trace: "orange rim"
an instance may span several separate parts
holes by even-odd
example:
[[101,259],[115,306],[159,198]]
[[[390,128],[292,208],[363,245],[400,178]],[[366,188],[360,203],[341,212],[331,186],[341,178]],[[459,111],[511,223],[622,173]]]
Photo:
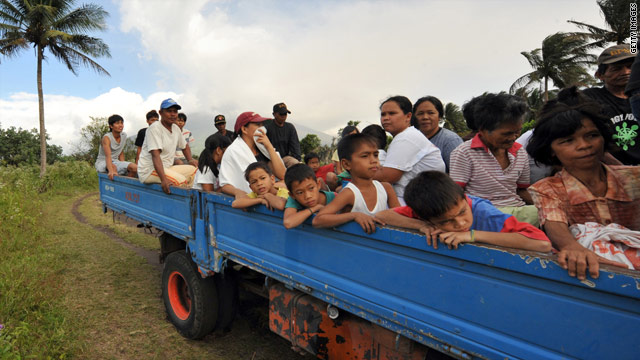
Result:
[[189,288],[186,281],[178,271],[174,271],[169,275],[168,286],[168,295],[171,306],[176,316],[181,320],[185,320],[189,317],[191,309],[191,299],[189,295]]

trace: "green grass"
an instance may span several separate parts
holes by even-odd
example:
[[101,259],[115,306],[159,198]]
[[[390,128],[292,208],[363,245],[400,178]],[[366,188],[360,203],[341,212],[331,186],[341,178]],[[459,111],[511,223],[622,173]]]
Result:
[[79,223],[71,212],[73,203],[88,193],[97,193],[97,177],[91,165],[80,162],[70,162],[49,167],[47,175],[41,180],[36,167],[0,168],[0,292],[0,322],[4,327],[0,332],[0,359],[135,359],[139,358],[228,359],[278,359],[299,358],[289,348],[288,343],[246,316],[235,321],[233,331],[223,336],[213,334],[200,341],[190,341],[182,338],[167,320],[161,297],[161,273],[132,251],[118,244],[94,227],[107,226],[125,241],[147,249],[158,249],[158,238],[140,233],[139,229],[113,222],[111,215],[102,213],[97,194],[84,199],[78,208],[89,224]]

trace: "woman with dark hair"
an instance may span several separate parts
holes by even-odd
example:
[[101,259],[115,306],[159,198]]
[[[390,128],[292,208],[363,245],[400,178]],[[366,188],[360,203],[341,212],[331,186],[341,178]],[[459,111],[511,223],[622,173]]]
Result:
[[[596,104],[587,102],[570,105],[561,101],[550,101],[545,106],[527,147],[528,151],[536,162],[562,168],[555,176],[546,178],[538,182],[529,189],[539,213],[540,222],[554,245],[559,250],[558,259],[560,265],[568,270],[570,276],[576,276],[580,279],[585,279],[587,267],[592,278],[598,278],[599,262],[620,266],[621,264],[605,259],[579,244],[571,232],[569,226],[591,222],[602,225],[617,224],[636,231],[640,230],[640,166],[606,165],[602,162],[605,150],[611,145],[611,130]],[[575,88],[568,91],[579,95]]]
[[227,147],[231,144],[231,140],[225,136],[209,136],[205,142],[205,146],[198,159],[198,169],[196,173],[192,187],[194,189],[209,191],[215,191],[218,186],[218,179],[219,173],[218,166],[221,162],[222,157]]
[[433,144],[440,149],[441,155],[445,163],[447,172],[449,172],[450,156],[451,152],[464,141],[454,132],[439,126],[441,120],[443,116],[444,110],[443,105],[438,98],[431,96],[426,96],[417,100],[413,107],[414,126],[424,134],[429,140]]
[[384,101],[380,107],[382,128],[394,137],[388,148],[384,165],[376,174],[375,179],[379,181],[385,181],[392,184],[401,204],[405,205],[403,198],[404,190],[409,181],[422,171],[433,170],[445,172],[445,164],[440,154],[440,150],[415,128],[411,126],[412,112],[412,105],[410,100],[403,96],[393,96]]
[[517,96],[502,94],[487,94],[474,98],[462,107],[468,126],[477,133],[473,138],[460,145],[451,153],[450,164],[450,175],[453,180],[465,189],[465,193],[489,200],[503,212],[514,215],[518,220],[537,225],[538,221],[535,207],[527,204],[532,204],[531,198],[526,190],[530,184],[529,158],[524,148],[515,141],[520,134],[524,116],[527,110],[526,103]]

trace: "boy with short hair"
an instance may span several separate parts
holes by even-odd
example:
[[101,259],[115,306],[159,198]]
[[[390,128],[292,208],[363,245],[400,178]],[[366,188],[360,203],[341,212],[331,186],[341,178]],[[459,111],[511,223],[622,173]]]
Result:
[[338,144],[338,154],[343,168],[351,174],[352,181],[337,195],[333,202],[324,207],[313,220],[313,226],[318,227],[333,227],[354,220],[368,233],[375,232],[376,223],[384,225],[382,221],[374,217],[375,213],[400,205],[397,196],[389,183],[372,180],[379,168],[378,155],[378,147],[374,138],[364,134],[355,134],[344,137]]
[[[142,148],[146,134],[147,128],[143,128],[138,131],[135,141],[135,146],[137,147],[136,160],[136,165],[139,159]],[[155,110],[150,110],[146,115],[146,121],[149,126],[155,122],[159,120],[159,113]]]
[[321,190],[321,179],[317,178],[313,170],[310,166],[303,164],[296,164],[287,169],[285,176],[285,184],[290,191],[290,195],[286,203],[283,220],[283,225],[288,229],[296,227],[303,223],[309,217],[323,208],[335,198],[335,192]]
[[245,172],[245,178],[252,192],[243,197],[238,198],[232,202],[232,207],[242,209],[261,204],[265,205],[268,209],[273,210],[273,209],[284,210],[286,201],[290,195],[286,188],[279,188],[275,186],[275,177],[267,164],[263,162],[254,162],[248,166]]
[[437,249],[438,238],[450,248],[457,248],[459,244],[469,242],[480,242],[507,247],[544,252],[551,251],[552,246],[544,232],[528,223],[520,222],[512,215],[503,213],[493,206],[490,201],[472,196],[466,196],[463,189],[454,182],[447,174],[437,171],[424,171],[411,180],[405,189],[404,198],[408,205],[376,214],[376,216],[390,225],[416,229],[426,234],[428,246],[433,242],[433,247]]
[[337,184],[337,178],[335,172],[335,167],[333,163],[322,166],[320,166],[320,162],[319,155],[314,152],[310,152],[304,156],[305,164],[309,166],[315,173],[316,178],[321,181],[321,188],[326,188],[325,186],[332,190],[336,188]]
[[[180,112],[176,121],[176,125],[178,125],[187,144],[191,147],[193,142],[195,141],[194,137],[192,136],[192,132],[185,127],[186,122],[187,118],[186,114]],[[181,148],[176,148],[176,156],[174,160],[174,165],[180,165],[186,163],[187,161],[183,153]]]
[[127,136],[123,131],[124,125],[124,119],[119,115],[114,114],[108,118],[108,124],[111,132],[104,135],[102,139],[95,165],[96,170],[100,173],[108,173],[109,179],[113,180],[114,176],[119,175],[126,175],[131,177],[135,177],[137,172],[137,164],[125,161],[123,150],[126,144]]

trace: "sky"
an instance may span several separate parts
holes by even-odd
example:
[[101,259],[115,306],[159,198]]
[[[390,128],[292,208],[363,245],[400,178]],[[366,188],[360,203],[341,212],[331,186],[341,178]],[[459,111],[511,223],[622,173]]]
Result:
[[[390,1],[188,0],[93,0],[109,12],[106,31],[90,34],[104,40],[110,46],[111,58],[95,58],[112,76],[102,76],[87,68],[80,68],[76,77],[52,56],[43,66],[43,82],[46,129],[51,138],[50,143],[61,146],[66,154],[73,152],[79,141],[80,131],[92,118],[121,114],[125,120],[125,132],[132,136],[145,125],[145,112],[159,108],[162,99],[174,97],[188,116],[187,124],[199,143],[214,131],[213,119],[216,114],[225,114],[230,129],[240,112],[253,111],[270,118],[273,104],[284,101],[292,112],[288,120],[295,124],[333,135],[350,120],[361,121],[361,127],[379,122],[379,104],[390,95],[405,95],[413,101],[425,95],[437,96],[443,103],[452,102],[459,105],[484,92],[506,91],[517,78],[532,70],[520,52],[539,48],[544,37],[556,32],[578,30],[568,19],[606,27],[595,0],[506,1]],[[0,58],[0,127],[38,128],[38,112],[35,52],[29,49],[12,58]]]

